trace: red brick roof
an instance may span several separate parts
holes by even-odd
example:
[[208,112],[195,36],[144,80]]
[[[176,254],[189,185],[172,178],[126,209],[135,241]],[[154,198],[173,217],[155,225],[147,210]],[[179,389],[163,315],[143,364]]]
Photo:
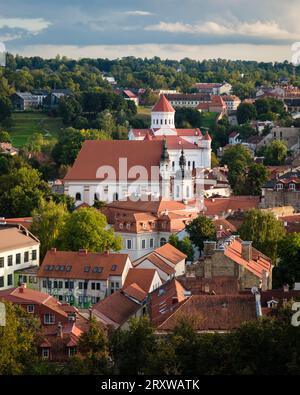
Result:
[[144,301],[147,296],[147,292],[146,292],[140,287],[135,283],[134,283],[125,288],[124,290],[124,288],[122,289],[123,293],[124,294],[129,296],[135,299],[140,302]]
[[184,275],[176,278],[182,285],[185,289],[191,291],[192,294],[213,294],[211,293],[220,294],[237,294],[239,291],[238,279],[235,277],[221,276],[212,278],[190,277]]
[[[83,279],[106,280],[111,276],[122,276],[128,258],[128,254],[112,253],[106,254],[85,252],[57,251],[48,251],[38,272],[38,277],[45,278]],[[59,269],[64,265],[64,271]],[[88,272],[86,268],[90,268]],[[68,266],[70,269],[68,272]]]
[[163,140],[149,141],[131,141],[123,140],[103,141],[85,140],[72,168],[68,172],[64,179],[65,181],[76,180],[115,180],[114,174],[98,174],[98,178],[96,175],[99,168],[105,166],[111,166],[114,170],[116,176],[116,180],[135,180],[144,174],[128,177],[128,172],[119,173],[120,158],[126,158],[128,170],[134,166],[144,166],[147,171],[147,181],[151,173],[151,166],[159,166],[161,154],[163,149]]
[[159,99],[159,100],[154,106],[152,109],[152,112],[175,112],[174,108],[172,106],[165,96],[165,95],[162,94]]

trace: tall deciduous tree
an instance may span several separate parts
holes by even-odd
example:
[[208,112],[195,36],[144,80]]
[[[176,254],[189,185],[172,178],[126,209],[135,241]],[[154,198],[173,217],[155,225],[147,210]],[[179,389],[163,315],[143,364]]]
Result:
[[187,260],[189,261],[193,261],[194,257],[194,250],[191,242],[189,238],[188,237],[184,237],[183,240],[180,240],[176,234],[172,234],[169,239],[168,242],[176,248],[182,252],[187,255]]
[[67,218],[63,231],[59,239],[58,245],[63,250],[77,251],[80,249],[86,249],[91,252],[102,252],[112,250],[119,251],[122,247],[122,241],[120,237],[115,235],[112,229],[108,229],[106,217],[94,208],[82,208],[73,212],[72,215]]
[[34,210],[32,214],[33,218],[33,222],[31,228],[32,233],[36,235],[39,239],[41,243],[41,257],[44,257],[47,251],[53,247],[57,247],[56,246],[60,237],[63,237],[62,233],[67,220],[70,215],[65,205],[63,204],[57,204],[52,201],[47,202],[43,200],[38,208]]
[[209,240],[216,240],[216,231],[215,226],[213,222],[210,218],[200,215],[191,222],[190,224],[186,225],[186,229],[189,234],[191,241],[198,249],[200,253],[203,249],[204,245],[204,241]]
[[272,212],[259,210],[260,209],[254,209],[248,211],[245,216],[244,222],[239,229],[239,233],[242,239],[245,240],[253,241],[253,246],[272,259],[273,264],[276,264],[277,259],[278,255],[278,245],[279,241],[283,238],[285,234],[285,230],[281,221],[278,221]]

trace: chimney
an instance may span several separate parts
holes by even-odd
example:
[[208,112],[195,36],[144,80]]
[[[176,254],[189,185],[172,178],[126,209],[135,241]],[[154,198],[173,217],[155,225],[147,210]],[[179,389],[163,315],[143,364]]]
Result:
[[87,250],[85,249],[79,249],[79,255],[87,255]]
[[213,252],[216,248],[216,241],[204,241],[204,247],[203,252],[204,256],[211,255],[212,255]]
[[93,319],[92,318],[92,309],[90,306],[89,311],[89,320]]
[[110,253],[109,249],[108,251],[107,249],[104,253],[105,256],[108,256]]
[[251,259],[252,261],[252,241],[242,241],[242,258],[249,262]]
[[57,249],[55,248],[51,248],[51,251],[52,253],[56,253]]
[[57,335],[58,337],[63,338],[63,328],[61,323],[59,321],[57,328]]

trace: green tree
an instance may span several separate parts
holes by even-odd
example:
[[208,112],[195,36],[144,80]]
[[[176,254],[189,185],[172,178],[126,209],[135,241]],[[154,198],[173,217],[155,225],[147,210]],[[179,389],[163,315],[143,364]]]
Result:
[[284,141],[277,140],[272,141],[272,142],[261,149],[258,154],[261,156],[264,156],[264,164],[272,166],[277,165],[281,165],[285,163],[285,160],[287,156],[288,150],[287,146]]
[[253,104],[249,103],[242,103],[238,106],[237,111],[237,119],[239,124],[244,124],[256,118],[257,115],[255,106]]
[[178,236],[176,234],[172,234],[169,239],[168,242],[176,248],[182,252],[187,255],[187,260],[189,261],[193,261],[194,257],[194,251],[193,246],[189,238],[188,237],[184,237],[183,240],[179,240]]
[[38,171],[37,170],[25,167],[22,167],[18,169],[14,169],[8,174],[0,175],[0,210],[1,214],[7,217],[19,217],[30,216],[33,209],[39,206],[43,198],[48,199],[51,195],[51,191],[47,183],[42,180]]
[[0,375],[11,375],[30,374],[32,366],[37,363],[37,347],[40,330],[40,324],[38,320],[26,312],[22,307],[6,302],[4,302],[6,314],[6,322],[5,326],[0,326]]
[[91,252],[103,252],[111,250],[119,251],[122,247],[122,241],[120,237],[115,235],[112,229],[107,229],[107,222],[106,217],[94,208],[82,208],[75,211],[69,216],[68,216],[64,227],[58,242],[59,247],[63,250],[72,251],[77,251],[80,249],[85,249]]
[[273,287],[280,287],[284,284],[288,284],[292,287],[295,282],[300,282],[300,233],[290,233],[285,236],[279,243],[278,252],[279,259],[278,266],[274,268],[273,273]]
[[256,196],[261,194],[261,188],[265,183],[268,179],[268,174],[267,170],[265,166],[261,164],[254,163],[250,165],[248,169],[246,178],[245,187],[243,191],[246,194],[254,195]]
[[33,210],[32,214],[33,218],[31,229],[32,233],[38,237],[41,243],[41,257],[43,258],[48,250],[49,250],[53,247],[56,247],[59,239],[62,235],[63,230],[67,220],[70,215],[67,210],[65,204],[56,204],[51,200],[47,202],[43,199],[39,207],[39,208]]
[[147,369],[148,364],[156,350],[156,337],[154,333],[154,329],[151,324],[148,317],[144,316],[139,318],[132,318],[130,321],[129,329],[122,331],[118,330],[113,333],[111,340],[111,347],[117,371],[121,374],[128,374],[132,375],[143,374]]
[[0,131],[0,143],[2,142],[7,143],[11,143],[11,138],[8,132],[4,131]]
[[247,212],[243,223],[238,231],[242,239],[245,240],[253,241],[253,246],[266,255],[271,258],[274,265],[276,264],[278,256],[278,247],[279,241],[285,236],[285,230],[282,222],[277,220],[273,213],[269,211],[264,211],[257,209],[252,209]]
[[0,122],[2,122],[6,120],[11,117],[12,111],[12,106],[11,102],[8,98],[4,96],[0,96]]
[[216,240],[216,230],[213,221],[209,218],[200,214],[198,217],[193,220],[190,224],[186,225],[186,230],[188,233],[193,244],[198,248],[200,253],[203,249],[204,245],[204,241],[208,240]]

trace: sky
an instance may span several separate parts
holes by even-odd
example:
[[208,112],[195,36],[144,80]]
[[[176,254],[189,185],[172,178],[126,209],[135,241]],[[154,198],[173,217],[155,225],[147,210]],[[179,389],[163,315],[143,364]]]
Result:
[[0,46],[3,42],[8,52],[29,56],[55,57],[57,54],[73,58],[90,57],[101,57],[116,58],[126,56],[150,57],[159,56],[164,59],[180,59],[187,57],[200,60],[213,58],[242,59],[265,61],[291,61],[300,51],[300,0],[294,0],[137,0],[12,0],[8,1],[0,0]]

